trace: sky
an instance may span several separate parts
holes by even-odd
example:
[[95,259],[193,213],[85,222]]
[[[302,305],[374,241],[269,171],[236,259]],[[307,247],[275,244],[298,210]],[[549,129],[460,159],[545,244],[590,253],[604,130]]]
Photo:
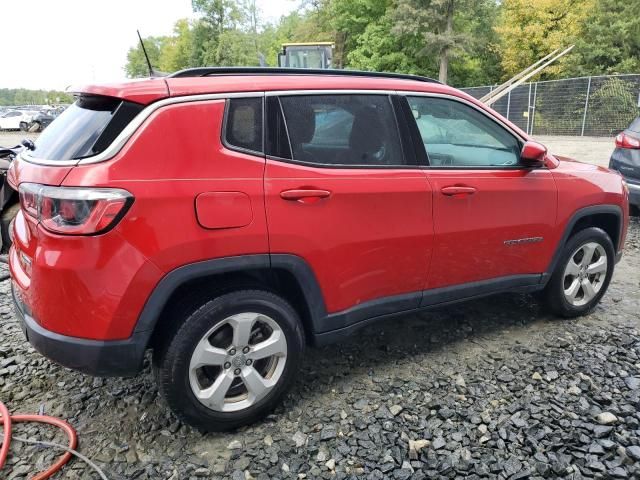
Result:
[[[128,48],[137,44],[136,28],[145,36],[155,36],[171,34],[175,20],[192,16],[191,0],[0,0],[1,35],[3,40],[0,50],[0,88],[20,88],[65,90],[69,85],[114,81],[124,78],[124,68]],[[273,21],[297,8],[299,2],[295,0],[256,0],[265,21]]]

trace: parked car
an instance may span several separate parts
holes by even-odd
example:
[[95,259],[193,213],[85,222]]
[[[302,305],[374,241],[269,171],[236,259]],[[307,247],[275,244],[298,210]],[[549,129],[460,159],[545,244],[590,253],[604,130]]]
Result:
[[19,130],[21,123],[26,122],[30,122],[31,118],[37,112],[22,110],[11,110],[4,113],[0,118],[0,130]]
[[42,111],[34,112],[29,116],[25,116],[20,123],[19,127],[21,131],[36,132],[40,132],[46,128],[55,118],[49,111],[40,110]]
[[11,245],[11,230],[12,224],[20,208],[18,200],[18,194],[14,189],[10,187],[7,181],[7,173],[12,162],[15,157],[21,150],[23,146],[17,146],[10,148],[0,147],[0,253],[3,254],[7,253]]
[[624,177],[628,185],[630,202],[636,209],[640,209],[640,117],[637,117],[629,126],[628,128],[616,136],[615,143],[616,147],[610,159],[609,168],[619,171]]
[[93,375],[134,375],[141,370],[145,351],[151,348],[160,391],[180,419],[203,430],[226,430],[255,421],[273,409],[293,381],[305,347],[337,341],[378,319],[502,292],[541,292],[546,307],[563,318],[590,313],[605,293],[624,244],[628,223],[628,194],[620,175],[607,169],[555,156],[497,113],[461,91],[421,77],[364,72],[197,67],[160,79],[84,87],[75,102],[37,138],[34,149],[23,152],[11,167],[9,180],[20,193],[21,211],[15,221],[10,263],[15,306],[28,341],[42,354],[63,365]]

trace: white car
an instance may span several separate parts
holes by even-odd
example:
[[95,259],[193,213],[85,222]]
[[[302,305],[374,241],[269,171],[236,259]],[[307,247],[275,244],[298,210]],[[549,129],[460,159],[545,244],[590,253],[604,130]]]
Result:
[[13,110],[6,112],[0,116],[0,130],[19,130],[21,122],[23,122],[27,124],[30,123],[33,116],[35,112],[31,111]]

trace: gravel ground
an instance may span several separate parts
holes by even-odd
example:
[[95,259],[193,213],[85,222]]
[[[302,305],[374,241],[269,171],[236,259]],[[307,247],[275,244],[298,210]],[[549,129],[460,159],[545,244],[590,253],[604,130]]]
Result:
[[[370,479],[473,478],[640,478],[640,270],[640,220],[635,217],[631,226],[626,251],[603,303],[590,315],[576,321],[560,321],[541,311],[530,295],[503,295],[370,326],[348,342],[308,351],[299,379],[281,407],[268,419],[234,433],[203,435],[178,422],[159,397],[148,367],[134,379],[93,379],[57,366],[37,354],[24,340],[10,306],[9,281],[0,281],[0,324],[4,338],[0,347],[0,397],[14,414],[43,411],[64,418],[78,428],[81,452],[98,462],[110,479],[273,478],[366,478]],[[5,479],[21,479],[52,461],[53,451],[14,443]],[[16,425],[16,434],[30,438],[63,439],[46,427]],[[74,479],[99,478],[78,461],[74,461],[55,478]],[[2,264],[0,277],[7,271]]]

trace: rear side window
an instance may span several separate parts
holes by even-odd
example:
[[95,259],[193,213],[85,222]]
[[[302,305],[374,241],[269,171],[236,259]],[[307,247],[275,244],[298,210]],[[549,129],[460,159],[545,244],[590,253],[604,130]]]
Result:
[[263,118],[262,98],[239,98],[228,100],[227,113],[225,129],[225,142],[229,146],[244,150],[255,152],[263,152]]
[[143,108],[144,106],[110,97],[94,96],[80,96],[76,102],[69,107],[52,122],[36,140],[33,155],[38,158],[50,160],[69,160],[78,159],[99,154],[106,149],[117,136]]
[[297,95],[280,97],[280,99],[290,143],[291,152],[293,160],[322,165],[388,166],[405,164],[395,114],[389,97],[385,95]]

